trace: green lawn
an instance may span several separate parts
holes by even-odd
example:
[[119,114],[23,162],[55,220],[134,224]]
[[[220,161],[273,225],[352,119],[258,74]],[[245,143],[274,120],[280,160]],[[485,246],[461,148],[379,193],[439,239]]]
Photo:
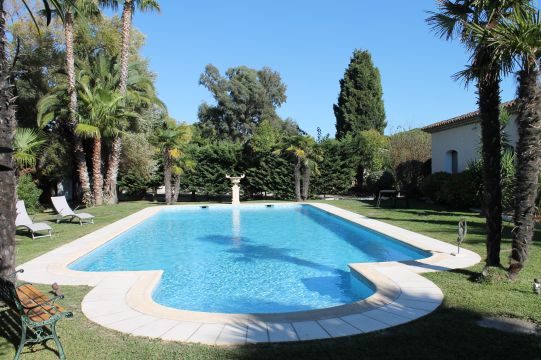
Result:
[[[75,313],[74,318],[59,322],[59,331],[69,359],[322,359],[541,359],[541,336],[510,334],[478,327],[475,322],[483,315],[500,315],[532,320],[541,325],[541,297],[533,294],[531,284],[534,277],[541,277],[541,234],[537,231],[531,259],[517,282],[498,281],[489,283],[476,281],[477,275],[484,266],[480,264],[468,269],[425,275],[443,289],[445,296],[444,304],[434,313],[413,322],[379,332],[344,338],[304,343],[277,344],[224,348],[159,341],[126,335],[103,328],[87,320],[80,311],[80,302],[90,287],[63,287],[66,298],[62,304]],[[469,232],[465,247],[484,255],[483,219],[474,213],[445,211],[436,207],[414,202],[410,209],[375,209],[372,204],[349,200],[328,202],[355,212],[445,241],[455,243],[457,221],[463,216],[468,220]],[[18,264],[23,262],[151,204],[147,202],[131,202],[113,206],[106,206],[88,210],[97,216],[97,224],[81,226],[77,224],[54,224],[55,234],[54,238],[33,239],[18,235]],[[6,330],[7,317],[0,318],[0,359],[11,359],[14,353],[14,343],[17,339]],[[23,359],[56,359],[55,352],[37,345],[32,353],[26,350]],[[505,230],[502,257],[504,265],[510,246],[510,226]],[[42,214],[38,219],[52,219],[52,215]]]

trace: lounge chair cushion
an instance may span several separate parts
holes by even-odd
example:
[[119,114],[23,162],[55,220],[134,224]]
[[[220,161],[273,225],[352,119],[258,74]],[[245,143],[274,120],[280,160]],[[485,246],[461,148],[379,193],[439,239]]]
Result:
[[94,218],[94,215],[87,213],[75,213],[75,216],[82,219],[90,219]]

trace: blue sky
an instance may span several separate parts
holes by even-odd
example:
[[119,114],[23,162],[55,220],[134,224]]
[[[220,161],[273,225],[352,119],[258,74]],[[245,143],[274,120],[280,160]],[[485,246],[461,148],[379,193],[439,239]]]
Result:
[[[287,102],[278,110],[281,117],[293,117],[306,132],[315,135],[318,125],[325,133],[335,134],[335,120],[332,108],[337,99],[340,81],[354,48],[367,49],[372,53],[374,62],[381,72],[388,126],[385,133],[394,133],[399,128],[414,128],[449,118],[476,109],[475,87],[465,89],[463,84],[452,80],[451,75],[462,69],[468,61],[468,55],[459,43],[447,42],[436,37],[425,23],[426,11],[435,9],[435,0],[399,1],[337,0],[329,1],[283,0],[263,1],[231,0],[181,1],[161,0],[162,13],[135,14],[134,25],[148,36],[143,55],[149,59],[151,69],[158,75],[157,86],[161,99],[167,104],[170,114],[178,121],[192,123],[197,120],[197,110],[202,101],[212,101],[210,93],[197,82],[206,64],[211,63],[218,67],[222,73],[229,67],[244,65],[258,69],[266,65],[278,71],[287,85]],[[502,88],[502,100],[513,99],[515,92],[515,79],[505,79]]]

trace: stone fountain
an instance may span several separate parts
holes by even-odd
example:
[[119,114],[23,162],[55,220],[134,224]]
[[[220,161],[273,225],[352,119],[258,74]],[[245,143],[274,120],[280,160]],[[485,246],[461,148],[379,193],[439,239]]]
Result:
[[244,173],[242,176],[238,177],[234,177],[227,175],[226,174],[226,178],[231,180],[232,186],[232,204],[235,205],[239,205],[240,203],[240,188],[239,184],[241,180],[245,177]]

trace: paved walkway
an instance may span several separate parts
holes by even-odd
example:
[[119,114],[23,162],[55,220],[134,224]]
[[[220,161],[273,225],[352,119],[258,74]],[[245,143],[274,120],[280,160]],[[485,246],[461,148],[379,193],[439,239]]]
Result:
[[369,298],[349,304],[326,309],[278,314],[222,314],[187,311],[168,308],[152,301],[152,291],[161,279],[162,271],[91,272],[74,271],[67,268],[69,264],[123,232],[160,211],[160,207],[147,208],[43,255],[20,266],[24,271],[20,278],[25,281],[48,284],[56,282],[62,285],[86,285],[95,287],[83,298],[82,310],[89,319],[105,327],[134,335],[170,340],[219,345],[239,345],[249,343],[298,341],[347,336],[379,330],[409,322],[426,315],[435,310],[443,301],[443,294],[436,285],[419,274],[424,272],[441,271],[472,266],[481,260],[476,253],[463,249],[457,256],[455,246],[326,204],[309,204],[432,253],[430,258],[406,262],[364,263],[349,264],[351,271],[359,273],[374,285],[377,291]]

